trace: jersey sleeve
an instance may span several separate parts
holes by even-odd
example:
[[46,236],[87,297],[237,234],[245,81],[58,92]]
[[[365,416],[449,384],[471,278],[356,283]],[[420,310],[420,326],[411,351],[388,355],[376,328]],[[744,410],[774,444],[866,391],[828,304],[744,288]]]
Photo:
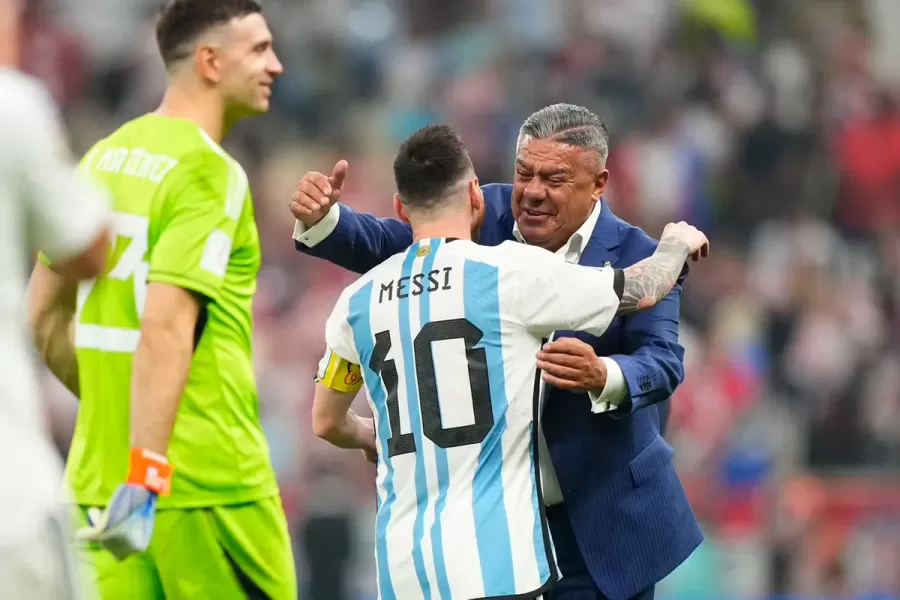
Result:
[[46,91],[36,83],[22,78],[12,91],[9,86],[0,103],[5,104],[1,127],[15,143],[11,148],[15,165],[13,172],[20,184],[21,197],[25,207],[29,241],[40,249],[47,263],[67,260],[76,256],[88,248],[106,226],[110,204],[108,196],[99,186],[91,184],[86,176],[79,173],[69,151],[56,108]]
[[325,354],[320,362],[317,374],[317,381],[337,391],[350,392],[356,392],[362,387],[363,382],[358,351],[355,345],[352,330],[348,320],[349,314],[349,293],[345,290],[326,322],[325,334],[326,348]]
[[558,330],[584,331],[599,337],[605,331],[616,314],[624,288],[624,272],[608,267],[591,267],[568,263],[554,254],[544,250],[528,248],[528,256],[520,257],[515,271],[517,282],[519,315],[525,325],[534,335],[543,338]]
[[199,152],[182,161],[176,168],[172,182],[167,188],[160,213],[159,236],[151,254],[148,281],[171,284],[200,294],[213,301],[218,301],[224,281],[231,254],[235,234],[248,192],[248,180],[243,170],[235,161],[211,152]]

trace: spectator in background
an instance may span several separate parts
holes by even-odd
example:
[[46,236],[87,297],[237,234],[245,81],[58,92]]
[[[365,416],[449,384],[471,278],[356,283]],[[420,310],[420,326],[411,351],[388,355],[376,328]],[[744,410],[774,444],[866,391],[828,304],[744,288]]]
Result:
[[886,91],[881,91],[872,99],[870,108],[866,113],[848,123],[845,130],[836,139],[836,150],[841,178],[841,191],[836,217],[846,232],[857,235],[875,232],[883,229],[900,227],[900,118],[895,99]]

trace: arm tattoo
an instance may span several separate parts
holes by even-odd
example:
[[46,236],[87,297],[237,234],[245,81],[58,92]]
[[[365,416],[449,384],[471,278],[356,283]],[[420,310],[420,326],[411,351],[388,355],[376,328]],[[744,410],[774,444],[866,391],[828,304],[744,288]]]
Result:
[[689,253],[689,247],[681,240],[668,238],[661,241],[652,256],[624,270],[625,277],[624,290],[617,313],[628,314],[653,306],[664,298],[675,284]]

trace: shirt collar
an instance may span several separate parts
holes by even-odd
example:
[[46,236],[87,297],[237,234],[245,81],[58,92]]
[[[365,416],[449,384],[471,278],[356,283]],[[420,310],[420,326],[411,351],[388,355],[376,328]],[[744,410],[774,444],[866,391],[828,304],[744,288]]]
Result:
[[[596,226],[602,210],[603,210],[602,201],[596,202],[592,211],[588,218],[560,249],[556,251],[556,254],[563,256],[571,262],[579,262],[583,252]],[[513,235],[515,239],[522,243],[527,243],[520,231],[517,222],[514,222],[513,229]]]

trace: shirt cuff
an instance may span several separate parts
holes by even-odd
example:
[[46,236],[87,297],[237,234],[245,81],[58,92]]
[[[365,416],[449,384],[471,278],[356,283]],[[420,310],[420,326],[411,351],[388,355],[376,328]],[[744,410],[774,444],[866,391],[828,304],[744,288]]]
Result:
[[612,359],[605,357],[600,357],[607,369],[607,378],[605,387],[598,393],[590,390],[588,394],[591,401],[591,413],[598,414],[614,410],[622,403],[622,401],[626,398],[628,390],[623,373],[620,366]]
[[296,221],[293,234],[293,239],[309,247],[314,247],[328,237],[336,228],[338,224],[340,216],[340,211],[339,206],[335,204],[329,210],[323,218],[317,223],[308,229],[303,223],[298,220]]

